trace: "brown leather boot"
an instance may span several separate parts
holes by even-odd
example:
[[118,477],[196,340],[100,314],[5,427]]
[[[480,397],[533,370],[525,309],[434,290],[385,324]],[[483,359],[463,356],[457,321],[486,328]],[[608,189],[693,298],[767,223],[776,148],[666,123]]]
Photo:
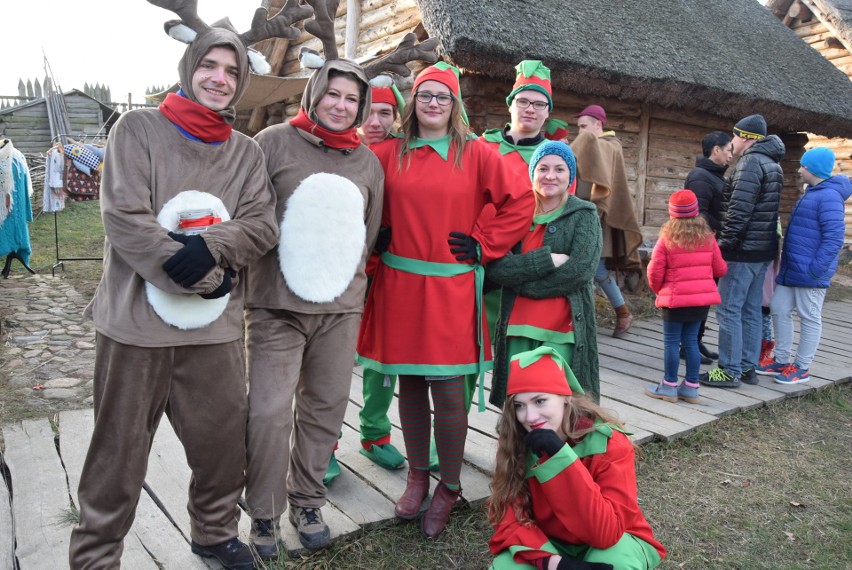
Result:
[[612,336],[620,339],[629,329],[632,323],[633,317],[626,304],[625,304],[615,309],[617,319]]
[[426,537],[433,538],[439,536],[444,529],[448,521],[452,509],[461,492],[461,489],[454,491],[442,483],[438,483],[430,505],[423,517],[421,521],[421,530]]
[[410,467],[408,473],[406,489],[396,504],[395,509],[396,516],[403,519],[408,520],[415,518],[419,513],[421,506],[429,491],[429,471],[425,470],[415,469]]

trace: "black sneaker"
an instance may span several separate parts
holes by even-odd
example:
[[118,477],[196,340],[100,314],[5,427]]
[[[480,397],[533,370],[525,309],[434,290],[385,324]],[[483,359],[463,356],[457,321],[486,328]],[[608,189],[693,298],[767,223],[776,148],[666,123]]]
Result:
[[253,519],[250,534],[250,546],[256,551],[259,558],[263,560],[271,560],[279,557],[278,537],[280,533],[277,520],[267,519]]
[[712,351],[705,346],[700,340],[698,343],[699,351],[703,356],[712,360],[718,360],[719,356],[718,352]]
[[753,367],[740,375],[740,382],[751,385],[755,385],[759,384],[759,379],[757,378],[756,371]]
[[191,543],[191,549],[194,554],[207,558],[215,558],[224,566],[226,570],[254,570],[254,560],[249,547],[237,538],[233,538],[217,545],[200,545],[193,541]]
[[[704,364],[705,365],[710,364],[714,361],[710,359],[711,358],[704,356],[702,353],[700,356],[700,364]],[[681,347],[680,350],[680,359],[685,361],[686,360],[685,351],[683,347]]]
[[699,383],[705,386],[714,387],[722,387],[737,388],[740,384],[740,379],[728,373],[721,367],[718,366],[708,372],[699,374]]
[[331,543],[329,526],[324,522],[320,508],[308,508],[289,506],[289,519],[293,526],[297,529],[300,541],[305,548],[313,550],[325,547]]

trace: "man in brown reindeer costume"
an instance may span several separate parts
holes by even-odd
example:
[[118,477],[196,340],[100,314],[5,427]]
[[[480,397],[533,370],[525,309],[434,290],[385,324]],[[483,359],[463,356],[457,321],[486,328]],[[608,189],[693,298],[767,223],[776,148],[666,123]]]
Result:
[[125,112],[110,133],[101,190],[101,204],[106,237],[103,278],[87,311],[96,323],[97,341],[94,386],[95,426],[79,484],[80,521],[70,536],[70,567],[76,569],[119,568],[124,538],[131,528],[146,473],[148,456],[160,419],[165,412],[185,450],[192,473],[188,504],[192,553],[217,559],[227,568],[252,569],[252,552],[238,538],[239,501],[244,485],[247,402],[242,335],[243,289],[239,272],[271,248],[279,235],[274,216],[275,198],[266,172],[262,150],[252,139],[232,130],[236,103],[247,87],[250,66],[266,63],[257,54],[247,55],[247,45],[289,29],[289,23],[256,17],[252,31],[238,35],[226,19],[209,27],[197,17],[196,0],[150,0],[152,4],[175,11],[182,21],[166,24],[170,34],[189,44],[178,66],[181,92],[169,95],[159,108]]

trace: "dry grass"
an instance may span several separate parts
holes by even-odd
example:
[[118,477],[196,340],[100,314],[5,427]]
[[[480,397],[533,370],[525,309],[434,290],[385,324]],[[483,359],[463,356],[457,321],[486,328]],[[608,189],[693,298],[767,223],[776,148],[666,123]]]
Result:
[[[755,411],[726,417],[681,440],[644,445],[638,471],[640,503],[658,538],[670,551],[661,569],[762,569],[849,568],[852,562],[852,496],[847,475],[852,471],[852,385],[828,388],[801,398],[789,399]],[[423,539],[416,524],[391,525],[373,529],[303,559],[280,561],[269,569],[449,569],[484,570],[491,561],[486,545],[491,533],[482,505],[458,509],[438,541]]]

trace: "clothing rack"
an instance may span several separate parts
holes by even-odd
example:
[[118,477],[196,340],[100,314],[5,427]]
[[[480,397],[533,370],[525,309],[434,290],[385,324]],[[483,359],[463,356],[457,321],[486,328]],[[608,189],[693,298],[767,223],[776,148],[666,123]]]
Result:
[[[45,69],[48,79],[45,83],[45,99],[51,131],[52,140],[54,144],[58,141],[62,147],[69,142],[69,137],[71,129],[64,97],[60,87],[54,83],[49,64],[45,56]],[[57,212],[54,210],[54,229],[56,260],[51,269],[52,276],[55,276],[56,267],[62,267],[64,272],[64,261],[98,261],[104,259],[100,257],[60,257],[58,219]]]
[[102,261],[104,257],[60,257],[60,255],[58,221],[58,212],[53,212],[54,216],[54,229],[55,241],[56,261],[52,266],[51,270],[52,276],[55,276],[55,270],[60,266],[64,272],[64,261]]

